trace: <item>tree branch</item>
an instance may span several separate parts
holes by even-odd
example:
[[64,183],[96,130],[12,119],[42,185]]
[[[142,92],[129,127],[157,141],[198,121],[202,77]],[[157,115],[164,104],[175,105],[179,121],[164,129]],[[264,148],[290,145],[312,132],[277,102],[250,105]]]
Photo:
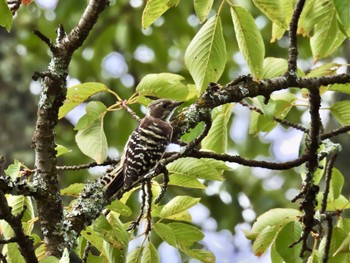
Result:
[[0,190],[0,218],[6,221],[10,225],[14,232],[14,237],[6,241],[12,242],[16,242],[19,246],[19,250],[26,262],[30,263],[34,263],[38,262],[36,257],[32,239],[24,233],[22,226],[22,220],[23,214],[26,208],[24,207],[22,212],[15,217],[11,212],[12,208],[8,204],[4,192]]
[[33,146],[35,154],[35,173],[33,177],[33,185],[37,187],[38,193],[37,201],[38,215],[40,219],[41,230],[44,236],[44,240],[47,250],[47,254],[59,257],[70,241],[64,233],[65,231],[63,221],[63,208],[61,199],[59,193],[56,163],[57,163],[55,137],[54,129],[57,123],[58,117],[58,111],[64,100],[66,95],[66,78],[68,74],[68,68],[72,55],[76,49],[80,47],[87,37],[94,24],[95,24],[100,13],[105,9],[108,4],[108,0],[90,0],[77,26],[67,35],[61,25],[58,29],[56,41],[53,45],[51,41],[38,31],[34,31],[49,47],[53,55],[51,62],[46,71],[42,74],[36,73],[37,78],[42,77],[41,84],[42,90],[39,103],[36,126],[33,138]]

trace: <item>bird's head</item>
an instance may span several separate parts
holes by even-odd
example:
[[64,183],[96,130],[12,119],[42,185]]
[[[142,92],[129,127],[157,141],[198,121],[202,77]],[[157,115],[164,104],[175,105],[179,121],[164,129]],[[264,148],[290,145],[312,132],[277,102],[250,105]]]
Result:
[[156,118],[161,119],[165,121],[168,121],[171,117],[176,107],[183,103],[184,102],[178,102],[173,100],[167,99],[158,99],[150,104],[148,107],[148,115],[153,117]]

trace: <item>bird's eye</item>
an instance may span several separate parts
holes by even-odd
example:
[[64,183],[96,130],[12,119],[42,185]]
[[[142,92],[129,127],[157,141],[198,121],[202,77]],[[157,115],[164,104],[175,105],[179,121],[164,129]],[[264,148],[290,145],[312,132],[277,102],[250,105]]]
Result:
[[162,104],[162,108],[166,109],[167,108],[167,104]]

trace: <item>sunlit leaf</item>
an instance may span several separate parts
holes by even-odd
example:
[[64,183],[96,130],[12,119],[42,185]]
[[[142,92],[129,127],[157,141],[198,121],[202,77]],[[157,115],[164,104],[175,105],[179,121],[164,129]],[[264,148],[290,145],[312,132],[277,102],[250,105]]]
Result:
[[339,67],[343,66],[343,65],[336,63],[327,63],[311,70],[307,75],[307,77],[312,77],[327,76],[331,76],[336,74],[336,72],[339,68]]
[[0,26],[5,27],[8,32],[10,32],[12,25],[13,20],[13,16],[6,1],[4,0],[0,0]]
[[179,75],[170,73],[160,73],[158,74],[149,74],[142,78],[140,82],[136,88],[136,92],[143,96],[152,96],[160,98],[169,98],[180,101],[184,101],[188,99],[190,94],[192,94],[190,90],[191,86],[185,85],[185,78]]
[[333,168],[332,171],[330,194],[333,199],[337,199],[340,195],[344,184],[344,177],[340,171],[336,168]]
[[299,257],[301,246],[302,246],[301,242],[291,248],[289,246],[300,238],[302,230],[301,224],[300,223],[295,221],[296,222],[290,222],[283,227],[278,234],[278,235],[275,242],[276,246],[276,249],[279,254],[284,260],[286,262],[293,262],[297,263],[299,262],[303,262],[303,259]]
[[142,28],[146,28],[153,24],[157,19],[169,9],[177,5],[180,1],[181,0],[148,0],[142,14]]
[[296,221],[298,216],[299,218],[302,214],[299,210],[295,209],[281,208],[275,208],[277,209],[272,209],[264,213],[260,216],[258,217],[256,222],[253,225],[252,229],[249,231],[244,231],[245,234],[248,239],[255,239],[259,234],[262,230],[269,226],[274,226],[278,225],[282,226],[292,221]]
[[195,12],[200,21],[201,22],[205,21],[212,7],[214,1],[212,0],[194,0],[194,6]]
[[155,224],[154,224],[153,228],[156,233],[166,242],[170,245],[176,247],[176,238],[174,233],[172,229],[167,225],[159,222]]
[[185,246],[189,247],[193,245],[194,243],[199,241],[203,239],[204,238],[204,234],[197,228],[188,224],[186,224],[178,222],[173,222],[175,223],[169,223],[168,225],[173,231],[175,235],[177,242],[180,243]]
[[280,27],[286,29],[288,28],[288,25],[286,21],[286,15],[283,11],[281,5],[281,1],[271,0],[253,0],[253,2],[260,10],[263,13],[272,21],[278,25]]
[[[108,147],[107,143],[107,139],[104,132],[103,125],[103,113],[105,110],[105,106],[101,103],[90,103],[91,107],[91,111],[82,117],[87,116],[84,121],[80,122],[79,128],[84,127],[84,128],[79,130],[75,137],[78,146],[81,151],[86,155],[90,157],[95,160],[98,164],[102,163],[107,157],[107,151]],[[91,119],[93,121],[91,124]]]
[[183,211],[197,204],[200,200],[200,198],[195,198],[188,196],[176,196],[176,197],[169,201],[163,208],[160,214],[161,217],[165,218]]
[[311,31],[317,23],[319,23],[328,16],[332,11],[333,10],[332,1],[326,0],[308,0],[310,1],[306,1],[299,20],[297,33],[302,35],[305,36],[309,36]]
[[86,100],[93,95],[102,91],[108,91],[108,89],[104,84],[100,83],[91,82],[87,82],[70,87],[67,92],[66,99],[64,102],[64,104],[60,107],[58,117],[59,115],[59,119],[63,118],[67,113]]
[[260,76],[264,79],[267,78],[271,78],[276,77],[282,75],[286,72],[287,72],[288,66],[287,61],[286,59],[270,57],[268,57],[264,59],[262,76]]
[[213,16],[205,23],[192,40],[185,52],[185,63],[198,89],[198,94],[202,94],[209,82],[216,82],[221,76],[225,67],[227,56],[220,17],[218,16]]
[[90,101],[86,106],[86,114],[81,117],[75,126],[74,130],[80,130],[88,128],[91,125],[95,122],[101,122],[104,114],[107,110],[107,108],[102,102],[96,101]]
[[178,174],[175,173],[170,176],[170,180],[169,185],[179,186],[181,187],[190,188],[205,189],[205,186],[194,176],[190,175]]
[[320,22],[315,25],[315,31],[313,35],[310,39],[310,44],[314,59],[316,61],[321,58],[323,58],[333,53],[342,43],[346,37],[341,31],[338,26],[337,16],[335,11],[333,10],[326,19],[324,19]]
[[55,149],[57,153],[56,152],[56,157],[58,157],[66,153],[72,152],[73,151],[67,148],[62,145],[57,145]]
[[182,246],[180,243],[179,249],[184,253],[191,257],[199,260],[202,262],[208,263],[212,263],[216,262],[216,259],[214,254],[210,251],[203,249],[191,249],[186,246]]
[[202,158],[204,159],[191,158],[187,158],[182,158],[175,161],[168,165],[167,164],[167,168],[170,174],[179,174],[187,176],[187,175],[194,176],[197,178],[209,180],[216,180],[220,181],[223,180],[221,176],[223,170],[230,170],[223,162]]
[[132,213],[131,209],[126,205],[118,199],[116,199],[109,205],[105,207],[107,208],[122,215],[126,216],[130,216]]
[[153,244],[150,242],[149,241],[145,247],[144,247],[141,259],[141,263],[155,263],[160,262],[160,259],[157,251]]
[[65,188],[60,190],[61,195],[64,195],[78,197],[82,190],[83,190],[84,186],[84,184],[82,183],[74,183]]
[[9,167],[5,170],[5,174],[11,177],[12,180],[14,180],[19,176],[20,170],[22,164],[18,160],[14,160],[14,163],[8,166]]
[[141,246],[136,248],[135,249],[128,253],[126,263],[139,263],[141,258],[142,252],[144,247]]
[[231,9],[231,13],[236,35],[237,42],[240,50],[252,74],[255,79],[261,79],[262,74],[263,70],[263,62],[265,54],[265,48],[264,44],[263,39],[259,30],[257,27],[253,18],[249,12],[243,8],[239,6],[232,6]]
[[347,36],[350,36],[350,1],[338,0],[333,0],[335,7],[339,20],[340,20],[345,32],[347,33]]
[[344,126],[345,125],[350,124],[350,101],[348,100],[344,100],[346,101],[339,101],[333,104],[330,108],[331,112],[340,124]]
[[212,151],[218,153],[222,153],[226,152],[227,148],[228,130],[227,132],[228,127],[228,123],[232,112],[233,104],[226,104],[215,108],[212,112],[212,126],[208,134],[204,139],[201,144],[203,150],[207,150]]
[[278,233],[279,228],[278,224],[277,226],[268,226],[263,229],[258,235],[254,241],[252,247],[253,251],[256,256],[260,256],[264,253],[266,252],[266,251],[273,241]]
[[350,84],[348,83],[346,84],[334,84],[329,86],[329,90],[334,91],[341,92],[343,93],[350,94]]
[[284,25],[289,25],[294,9],[296,2],[295,0],[279,0],[282,13],[283,18],[284,16],[284,22],[282,26],[279,22],[275,22],[274,23],[275,19],[273,20],[272,27],[272,33],[271,42],[274,42],[282,37],[286,31],[288,27]]

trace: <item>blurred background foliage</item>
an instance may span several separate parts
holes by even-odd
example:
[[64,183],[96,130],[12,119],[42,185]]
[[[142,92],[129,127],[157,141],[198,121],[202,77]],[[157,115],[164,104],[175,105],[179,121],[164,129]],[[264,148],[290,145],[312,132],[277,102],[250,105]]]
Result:
[[[103,13],[86,42],[73,57],[69,70],[68,86],[82,82],[102,82],[125,99],[132,95],[137,84],[146,74],[153,73],[170,72],[180,74],[191,82],[191,78],[185,67],[183,59],[186,48],[201,25],[194,14],[192,1],[182,1],[178,8],[170,10],[153,25],[145,30],[140,26],[144,0],[112,0],[108,9]],[[0,32],[0,109],[1,113],[0,132],[0,153],[6,156],[6,165],[18,159],[32,168],[34,155],[31,149],[31,140],[36,118],[36,108],[40,84],[31,80],[32,72],[45,70],[50,60],[48,47],[31,32],[37,29],[54,41],[56,28],[62,23],[68,32],[76,25],[86,5],[86,0],[64,1],[35,1],[28,6],[22,6],[16,15],[10,35],[1,27]],[[190,194],[186,189],[170,186],[165,198],[169,199],[180,194],[190,195],[203,198],[201,203],[209,209],[212,224],[206,228],[218,230],[226,229],[234,233],[236,224],[245,222],[252,223],[258,215],[274,207],[298,207],[290,202],[300,187],[300,168],[287,171],[275,171],[231,165],[234,170],[224,173],[225,182],[205,182],[209,185],[205,191],[192,189]],[[285,161],[296,157],[298,153],[297,147],[303,135],[280,126],[270,134],[249,135],[248,130],[250,111],[240,105],[234,105],[232,119],[229,123],[229,152],[238,154],[246,158]],[[136,122],[125,111],[117,111],[106,116],[105,129],[112,159],[118,157],[129,135],[136,126]],[[81,153],[75,144],[73,125],[85,110],[80,107],[66,118],[59,121],[56,132],[57,142],[73,151],[58,158],[60,165],[77,165],[93,161]],[[221,15],[228,54],[226,68],[219,83],[225,84],[239,75],[248,73],[248,69],[238,51],[229,10],[222,10]],[[288,40],[286,36],[271,44],[271,23],[248,1],[242,0],[240,4],[244,5],[252,13],[263,36],[266,47],[266,56],[287,58]],[[305,72],[314,67],[309,43],[299,36],[299,65]],[[95,177],[98,172],[94,171],[61,172],[61,187]],[[296,107],[288,114],[287,120],[308,124],[304,116],[306,108]],[[347,179],[346,160],[348,150],[344,148],[336,164]],[[347,63],[348,49],[349,44],[344,44],[333,59],[338,62]],[[114,98],[106,93],[91,99],[101,100],[107,105],[114,103]],[[325,111],[323,118],[328,128],[335,124]],[[338,138],[345,145],[349,138],[344,134]],[[132,107],[139,115],[143,114],[139,105]],[[326,97],[324,108],[335,98]],[[214,1],[213,10],[217,9],[220,2]],[[139,203],[135,201],[131,206],[136,207]],[[134,209],[134,216],[138,213],[138,209]]]

